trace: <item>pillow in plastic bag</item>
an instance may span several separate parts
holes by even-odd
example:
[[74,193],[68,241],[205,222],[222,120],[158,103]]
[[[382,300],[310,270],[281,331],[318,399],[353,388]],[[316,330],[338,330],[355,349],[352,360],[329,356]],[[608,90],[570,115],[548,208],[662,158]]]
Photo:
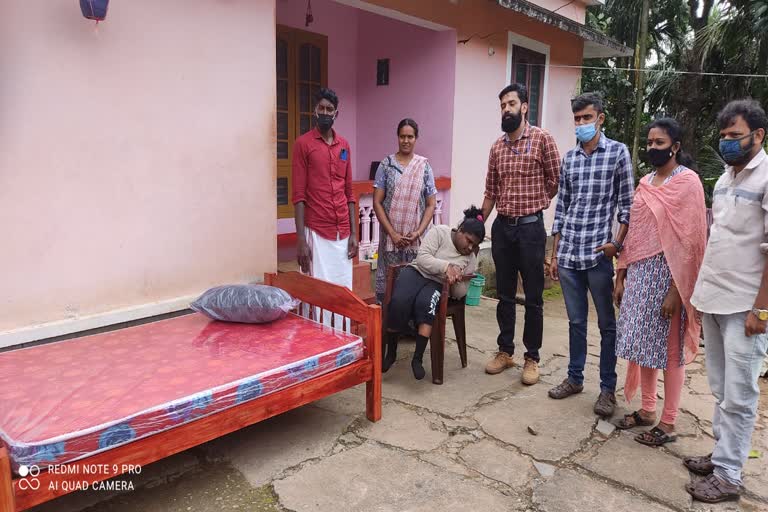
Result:
[[215,320],[243,323],[266,323],[278,320],[286,316],[288,312],[298,306],[299,302],[282,289],[266,285],[252,284],[244,285],[228,285],[212,288],[201,295],[197,300],[190,304],[190,308]]

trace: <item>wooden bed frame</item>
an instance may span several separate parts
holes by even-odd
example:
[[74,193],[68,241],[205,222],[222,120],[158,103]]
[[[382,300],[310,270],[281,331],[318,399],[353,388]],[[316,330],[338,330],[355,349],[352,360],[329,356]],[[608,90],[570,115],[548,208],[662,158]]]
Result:
[[[265,275],[265,283],[282,288],[303,303],[321,310],[336,313],[350,320],[352,332],[364,338],[365,346],[363,359],[326,374],[160,433],[67,464],[95,465],[107,464],[111,467],[141,467],[269,418],[362,383],[366,383],[366,416],[372,423],[381,419],[381,312],[379,306],[368,305],[346,288],[313,279],[295,272]],[[15,512],[25,510],[73,491],[62,489],[61,482],[86,481],[91,484],[117,476],[126,472],[119,469],[106,475],[68,475],[58,471],[54,474],[44,471],[37,476],[40,486],[32,491],[27,482],[20,486],[21,478],[12,475],[9,454],[0,442],[0,512]]]

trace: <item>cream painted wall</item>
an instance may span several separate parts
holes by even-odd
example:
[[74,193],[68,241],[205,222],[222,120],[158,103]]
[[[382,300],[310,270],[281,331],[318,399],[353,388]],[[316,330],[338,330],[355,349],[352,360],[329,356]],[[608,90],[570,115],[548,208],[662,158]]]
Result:
[[275,1],[230,0],[223,2],[184,0],[111,2],[108,18],[97,28],[81,16],[77,2],[66,0],[3,1],[0,19],[0,223],[2,230],[0,257],[0,333],[31,325],[66,320],[198,293],[211,285],[255,279],[276,268],[275,205],[275,140],[274,125]]

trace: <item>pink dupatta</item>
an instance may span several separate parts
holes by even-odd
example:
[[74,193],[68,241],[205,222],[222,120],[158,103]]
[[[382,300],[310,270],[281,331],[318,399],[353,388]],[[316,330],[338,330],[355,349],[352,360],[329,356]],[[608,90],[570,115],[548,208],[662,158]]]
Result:
[[[424,156],[415,155],[396,184],[387,216],[394,229],[397,233],[405,234],[417,230],[422,218],[421,211],[419,205],[424,186],[424,171],[427,161]],[[387,236],[386,245],[386,251],[393,251],[397,249],[391,239]],[[417,249],[420,241],[416,240],[410,247]]]
[[[657,188],[644,179],[638,185],[630,215],[630,227],[625,243],[625,248],[618,261],[618,269],[625,269],[631,264],[663,252],[680,295],[687,315],[687,323],[684,335],[685,363],[690,363],[695,357],[698,349],[701,327],[695,310],[690,301],[703,260],[707,234],[707,223],[703,188],[697,174],[688,168]],[[640,366],[630,361],[627,373],[624,392],[627,402],[631,401],[639,386],[640,378]]]

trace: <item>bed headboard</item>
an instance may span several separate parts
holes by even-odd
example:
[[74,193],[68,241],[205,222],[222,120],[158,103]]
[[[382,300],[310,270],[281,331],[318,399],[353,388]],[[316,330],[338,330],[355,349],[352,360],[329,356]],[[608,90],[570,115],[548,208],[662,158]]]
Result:
[[265,284],[283,289],[296,299],[307,304],[333,312],[349,319],[353,322],[363,324],[367,322],[372,308],[378,309],[380,307],[368,305],[348,288],[310,277],[297,272],[266,273],[264,280]]

